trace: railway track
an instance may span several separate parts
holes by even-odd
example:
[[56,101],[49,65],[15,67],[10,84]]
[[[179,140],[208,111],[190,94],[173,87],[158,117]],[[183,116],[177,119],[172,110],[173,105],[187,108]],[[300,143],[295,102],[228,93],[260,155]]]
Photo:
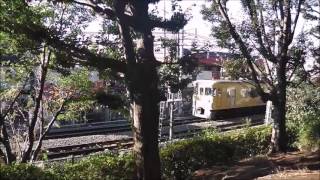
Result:
[[[103,134],[114,133],[129,131],[131,131],[131,127],[130,123],[126,120],[120,120],[118,121],[112,121],[104,123],[99,123],[99,125],[97,125],[91,126],[89,123],[87,127],[78,127],[56,128],[50,131],[49,132],[45,139],[53,139],[62,138],[73,137],[91,135]],[[189,118],[181,119],[176,119],[173,123],[174,126],[178,126],[184,124],[202,122],[204,122],[208,120],[202,118],[188,117]],[[169,126],[169,120],[163,120],[162,125],[163,126]]]
[[[133,138],[126,138],[115,140],[111,140],[99,142],[90,143],[74,145],[70,145],[66,146],[49,148],[46,149],[47,153],[48,159],[55,159],[70,156],[88,155],[88,154],[97,152],[101,152],[105,150],[111,150],[128,149],[133,146]],[[190,129],[188,128],[182,128],[174,132],[174,138],[176,139],[189,138],[199,134],[204,128],[198,127],[194,127]],[[229,123],[221,124],[210,126],[217,128],[220,132],[226,131],[243,128],[248,124],[238,121]],[[168,132],[162,132],[160,141],[164,142],[168,140]],[[263,124],[263,120],[259,119],[251,121],[251,126],[259,125]],[[199,121],[197,123],[201,123],[204,121]],[[179,124],[183,126],[185,124]]]

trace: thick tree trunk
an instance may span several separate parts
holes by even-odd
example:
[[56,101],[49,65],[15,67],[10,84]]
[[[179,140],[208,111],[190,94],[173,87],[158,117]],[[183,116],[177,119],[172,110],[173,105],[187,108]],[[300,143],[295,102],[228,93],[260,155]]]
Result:
[[288,151],[287,150],[287,144],[286,123],[286,85],[287,87],[286,79],[285,64],[281,64],[277,69],[278,84],[277,87],[277,96],[274,101],[274,122],[272,131],[271,144],[270,150],[269,153],[284,152]]
[[137,75],[137,78],[134,84],[134,88],[136,91],[131,105],[133,112],[133,122],[134,144],[134,152],[136,164],[136,179],[157,180],[161,178],[160,169],[160,162],[158,142],[158,137],[159,111],[158,104],[159,100],[159,96],[157,87],[158,79],[156,69],[154,65],[143,64],[140,68],[136,71]]
[[287,137],[286,133],[285,116],[285,104],[277,104],[275,105],[274,106],[274,112],[275,114],[274,121],[273,125],[271,142],[270,153],[282,152],[286,152],[287,150]]
[[138,41],[137,48],[135,49],[129,27],[127,23],[127,19],[123,16],[126,8],[126,1],[115,1],[115,7],[116,13],[119,18],[119,24],[127,61],[126,79],[130,95],[133,123],[134,149],[136,168],[135,179],[154,180],[161,179],[158,140],[159,111],[158,104],[160,99],[158,87],[159,78],[158,80],[157,67],[158,63],[155,58],[154,55],[152,28],[149,23],[148,6],[149,3],[144,1],[130,1],[130,7],[136,20],[134,30],[142,34],[141,42]]

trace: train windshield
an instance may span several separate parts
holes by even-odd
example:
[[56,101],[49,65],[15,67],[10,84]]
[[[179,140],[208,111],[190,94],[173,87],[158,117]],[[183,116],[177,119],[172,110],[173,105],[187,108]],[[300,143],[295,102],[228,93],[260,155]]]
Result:
[[215,96],[215,88],[205,88],[205,95],[211,95]]
[[210,88],[205,88],[205,95],[212,95],[212,89]]

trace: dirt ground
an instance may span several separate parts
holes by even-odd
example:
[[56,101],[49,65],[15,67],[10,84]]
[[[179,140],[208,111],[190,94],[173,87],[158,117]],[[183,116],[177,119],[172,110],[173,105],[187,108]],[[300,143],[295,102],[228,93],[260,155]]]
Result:
[[320,180],[320,151],[315,152],[292,152],[285,154],[280,154],[269,156],[258,156],[251,158],[242,160],[232,165],[221,166],[214,166],[210,168],[206,169],[202,169],[195,172],[192,178],[194,180],[247,180],[251,179],[266,180],[274,179],[289,180]]

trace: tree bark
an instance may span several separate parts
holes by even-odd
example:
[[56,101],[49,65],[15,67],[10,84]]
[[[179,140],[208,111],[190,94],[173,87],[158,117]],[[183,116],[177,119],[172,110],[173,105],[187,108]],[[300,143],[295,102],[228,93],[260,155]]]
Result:
[[140,48],[138,45],[138,57],[135,65],[131,66],[130,78],[132,80],[129,86],[131,90],[133,103],[132,102],[133,114],[133,122],[134,144],[134,151],[136,167],[136,179],[153,180],[161,179],[159,149],[158,145],[159,123],[159,109],[158,104],[160,99],[158,87],[159,78],[157,72],[157,63],[154,57],[153,50],[153,37],[150,30],[143,35],[143,43]]
[[287,144],[286,123],[286,87],[287,85],[285,67],[285,63],[281,62],[280,63],[279,67],[277,67],[277,75],[278,79],[277,90],[277,95],[276,93],[277,98],[275,98],[273,102],[274,104],[274,120],[272,132],[271,143],[269,153],[284,152],[288,151],[287,150]]
[[146,63],[144,63],[136,70],[137,78],[134,84],[134,89],[137,90],[134,96],[133,104],[132,102],[131,106],[133,111],[133,125],[134,147],[134,152],[136,167],[136,179],[155,180],[161,179],[160,168],[160,162],[158,142],[158,137],[159,111],[158,104],[159,100],[159,96],[157,87],[158,81],[157,74],[155,66],[151,66]]

